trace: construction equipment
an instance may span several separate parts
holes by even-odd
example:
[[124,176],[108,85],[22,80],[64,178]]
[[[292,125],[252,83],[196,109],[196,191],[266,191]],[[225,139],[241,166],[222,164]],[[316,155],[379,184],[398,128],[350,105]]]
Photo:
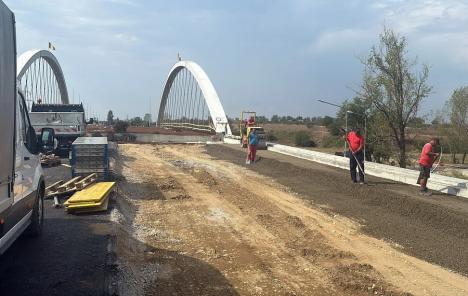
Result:
[[256,120],[256,112],[252,111],[242,111],[240,118],[240,125],[239,129],[240,133],[240,141],[241,147],[246,148],[248,145],[248,139],[251,131],[255,129],[258,137],[258,141],[257,148],[259,150],[267,150],[266,140],[266,136],[263,127],[259,126]]

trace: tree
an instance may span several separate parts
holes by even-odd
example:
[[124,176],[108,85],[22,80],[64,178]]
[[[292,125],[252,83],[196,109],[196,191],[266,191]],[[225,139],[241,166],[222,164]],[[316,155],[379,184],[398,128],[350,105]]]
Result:
[[407,142],[406,129],[408,122],[416,116],[421,102],[431,93],[432,87],[427,84],[429,73],[429,69],[427,65],[423,65],[421,70],[416,74],[412,69],[417,65],[416,60],[409,60],[407,57],[407,42],[405,37],[401,37],[391,29],[384,28],[384,32],[380,36],[380,43],[378,47],[373,47],[368,58],[362,61],[365,67],[363,80],[360,91],[357,92],[362,98],[373,106],[382,114],[385,121],[392,133],[393,140],[399,152],[399,163],[400,167],[406,167],[406,146]]
[[408,125],[409,127],[420,128],[424,127],[426,123],[425,119],[421,117],[414,117],[408,121]]
[[126,132],[127,129],[129,124],[128,123],[127,121],[117,120],[119,119],[117,119],[114,124],[114,128],[115,132],[119,133],[123,133]]
[[132,118],[130,121],[130,125],[135,126],[142,126],[143,124],[143,119],[140,117],[139,116]]
[[447,107],[451,126],[449,134],[449,140],[451,143],[453,148],[452,152],[454,161],[456,158],[456,153],[463,153],[462,162],[464,164],[468,150],[468,86],[460,88],[456,89],[447,103]]
[[111,110],[109,110],[107,116],[107,124],[109,125],[113,125],[114,123],[114,118],[113,111]]
[[152,115],[148,113],[147,112],[144,116],[143,120],[145,123],[146,124],[150,126],[152,122]]
[[315,145],[314,141],[313,141],[308,133],[304,131],[299,131],[295,133],[295,142],[296,146],[305,147],[314,147]]
[[344,127],[346,123],[346,114],[348,114],[347,119],[348,129],[361,128],[362,132],[365,133],[366,143],[366,156],[367,160],[371,160],[373,157],[376,162],[381,162],[389,159],[391,152],[388,148],[388,144],[391,133],[382,115],[370,102],[363,100],[358,97],[356,97],[351,100],[346,100],[337,113],[335,121],[331,125],[327,126],[331,134],[336,136],[340,135],[340,128]]
[[322,121],[322,124],[327,127],[334,123],[335,119],[329,116],[325,116]]

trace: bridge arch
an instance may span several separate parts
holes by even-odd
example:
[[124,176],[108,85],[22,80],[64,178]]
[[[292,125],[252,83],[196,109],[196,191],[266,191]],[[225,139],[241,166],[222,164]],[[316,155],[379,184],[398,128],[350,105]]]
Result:
[[[158,116],[158,126],[167,127],[175,127],[192,129],[197,130],[206,130],[207,128],[218,133],[232,134],[226,114],[215,89],[211,81],[205,71],[196,62],[183,60],[176,63],[171,69],[167,78],[161,99]],[[201,107],[197,103],[205,104],[209,112],[209,116],[201,115]],[[204,117],[200,122],[200,116]]]
[[29,109],[34,101],[36,104],[39,100],[43,103],[52,104],[69,104],[69,98],[64,75],[58,60],[52,52],[48,50],[30,50],[19,56],[17,63],[17,78],[24,92]]

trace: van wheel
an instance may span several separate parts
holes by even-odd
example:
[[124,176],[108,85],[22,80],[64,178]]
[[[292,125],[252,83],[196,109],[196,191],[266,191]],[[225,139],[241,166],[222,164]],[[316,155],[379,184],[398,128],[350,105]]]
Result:
[[37,196],[34,207],[32,213],[31,220],[31,224],[29,225],[28,232],[29,235],[34,237],[41,236],[44,217],[44,202],[43,204],[44,191],[42,187],[38,190]]

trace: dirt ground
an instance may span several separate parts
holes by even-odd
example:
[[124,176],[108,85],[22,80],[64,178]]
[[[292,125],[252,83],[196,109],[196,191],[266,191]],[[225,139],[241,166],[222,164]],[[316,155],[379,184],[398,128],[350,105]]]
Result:
[[[121,179],[117,191],[118,211],[113,211],[110,215],[116,226],[112,252],[115,256],[113,286],[115,295],[416,295],[468,295],[468,278],[404,253],[397,244],[372,237],[366,234],[359,221],[349,219],[321,204],[308,201],[298,194],[295,186],[284,186],[277,180],[268,176],[268,172],[283,168],[273,161],[262,175],[239,163],[240,152],[230,151],[219,145],[209,147],[209,152],[221,151],[217,157],[222,158],[223,153],[234,155],[236,159],[216,159],[207,154],[204,146],[188,145],[139,145],[128,144],[120,146]],[[318,191],[311,192],[316,195],[336,194],[334,187],[326,191],[317,183]]]
[[[260,161],[249,169],[273,179],[297,193],[304,199],[321,206],[323,210],[341,214],[361,224],[361,229],[372,236],[392,242],[409,254],[468,276],[468,202],[466,198],[450,196],[435,192],[431,198],[423,197],[418,195],[416,186],[411,186],[387,180],[370,177],[369,181],[371,186],[352,186],[349,175],[347,171],[283,155],[269,151],[259,151]],[[216,146],[208,146],[207,150],[210,155],[241,165],[244,163],[245,151],[234,145],[220,145]]]

